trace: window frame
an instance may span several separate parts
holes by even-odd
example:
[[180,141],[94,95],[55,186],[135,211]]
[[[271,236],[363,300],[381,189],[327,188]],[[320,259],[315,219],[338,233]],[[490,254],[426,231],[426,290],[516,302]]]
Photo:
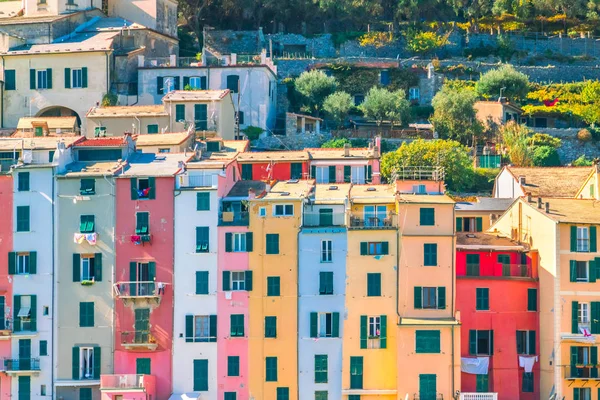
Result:
[[[79,380],[94,380],[94,372],[95,356],[94,347],[79,347]],[[88,360],[88,369],[84,364],[84,360],[87,354]],[[90,372],[87,375],[86,372]]]
[[332,240],[327,239],[325,240],[321,240],[321,253],[320,262],[323,263],[332,263]]
[[246,247],[247,249],[246,233],[234,232],[232,234],[232,252],[247,252]]
[[[81,254],[80,257],[80,277],[81,281],[95,281],[95,256],[92,254]],[[87,270],[88,268],[87,274],[84,273],[86,268],[85,261],[87,261]]]
[[36,78],[35,85],[37,90],[44,90],[49,89],[48,84],[48,70],[46,69],[36,69]]
[[14,255],[16,255],[15,271],[15,275],[26,275],[30,274],[31,266],[31,252],[18,252]]
[[[276,217],[289,217],[294,216],[294,205],[292,204],[277,204],[273,206],[273,216]],[[291,209],[291,214],[290,212]]]
[[[211,328],[211,321],[210,315],[193,315],[193,322],[192,326],[193,332],[192,338],[193,342],[211,342],[212,337],[210,336]],[[205,330],[199,329],[202,331],[198,333],[197,326],[198,320],[201,327]],[[205,321],[205,326],[202,326],[202,321]],[[202,334],[206,333],[206,335]],[[214,339],[216,340],[216,336]]]
[[75,69],[71,69],[71,88],[75,89],[76,88],[83,88],[83,69],[81,68],[73,68]]
[[[590,269],[589,262],[587,261],[583,261],[575,260],[576,266],[576,282],[589,282],[590,274]],[[585,275],[584,277],[580,277],[580,267],[582,263],[584,267],[583,270],[585,271]]]
[[588,226],[577,226],[576,229],[577,233],[576,238],[577,248],[577,252],[590,252],[590,230]]
[[[317,312],[317,338],[333,338],[333,312]],[[322,326],[324,322],[324,335],[322,335]]]
[[[427,287],[423,286],[422,288],[421,286],[422,300],[422,309],[438,309],[438,297],[437,295],[438,287]],[[426,290],[429,294],[429,298],[427,300],[427,307],[425,302],[426,296],[425,294]],[[432,300],[430,292],[433,292],[433,307],[430,303],[431,299]]]
[[[231,291],[244,291],[246,290],[245,285],[246,280],[245,279],[245,275],[246,271],[231,271]],[[234,283],[237,284],[237,288],[234,288]],[[234,279],[234,274],[236,274],[237,279]],[[241,275],[241,281],[239,278]]]

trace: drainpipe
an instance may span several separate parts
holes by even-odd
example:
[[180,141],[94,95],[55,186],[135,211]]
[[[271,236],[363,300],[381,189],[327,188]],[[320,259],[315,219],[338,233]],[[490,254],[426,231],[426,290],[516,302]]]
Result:
[[55,168],[51,166],[52,176],[52,244],[53,242],[52,251],[52,282],[53,280],[52,289],[52,304],[53,304],[51,328],[52,335],[51,346],[52,350],[51,363],[52,363],[51,374],[52,390],[55,398],[56,398],[55,387],[54,385],[55,357],[54,337],[55,333],[54,329],[55,327],[55,319],[54,314],[57,309],[55,301],[55,288],[56,282],[54,278],[55,276],[55,250],[56,246],[55,225],[55,205],[56,201],[55,196]]
[[[297,300],[296,309],[297,307],[296,321],[298,321],[300,313],[300,307],[299,278],[300,256],[300,250],[299,246],[300,234],[302,229],[303,221],[303,211],[300,218],[300,226],[297,233],[297,249],[296,253],[297,265],[297,277],[296,281],[297,289]],[[300,339],[301,337],[300,332],[297,328],[298,332],[297,339],[297,349],[296,353],[297,363],[297,372],[299,377],[300,371]],[[300,385],[298,381],[297,388],[297,398],[300,399]],[[303,201],[301,205],[303,208]]]
[[138,124],[138,131],[137,133],[138,135],[141,134],[141,123],[140,119],[136,116],[134,114],[134,118],[137,120]]
[[[452,318],[455,318],[455,285],[456,279],[455,277],[456,273],[455,269],[456,245],[456,236],[453,232],[452,239],[452,247],[453,251],[452,258],[452,306]],[[452,325],[451,332],[451,342],[452,340],[451,349],[451,362],[452,390],[451,395],[455,397],[455,342],[454,337],[455,331],[455,327],[456,326]],[[452,207],[453,213],[453,221],[454,233],[456,230],[456,211],[454,206]]]
[[110,92],[110,77],[109,58],[109,52],[105,52],[106,64],[106,82],[107,94],[111,93]]
[[[0,108],[0,127],[4,128],[4,91],[5,85],[4,87],[5,77],[2,83],[2,85],[0,93],[0,100],[2,104]],[[2,56],[2,71],[5,71],[5,63],[4,56]]]

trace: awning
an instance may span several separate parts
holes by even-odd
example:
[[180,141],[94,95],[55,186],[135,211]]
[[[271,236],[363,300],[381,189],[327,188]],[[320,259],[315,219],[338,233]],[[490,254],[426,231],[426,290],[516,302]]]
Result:
[[17,317],[25,318],[30,316],[30,307],[21,307],[18,313]]
[[419,326],[447,326],[460,325],[460,322],[452,318],[445,319],[441,318],[437,319],[430,319],[408,318],[401,318],[399,325],[410,326],[418,325]]

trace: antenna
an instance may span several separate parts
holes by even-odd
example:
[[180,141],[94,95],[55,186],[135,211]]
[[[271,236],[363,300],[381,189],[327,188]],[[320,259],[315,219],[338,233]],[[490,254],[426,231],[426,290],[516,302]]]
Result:
[[235,130],[236,128],[234,140],[235,139],[239,138],[240,134],[240,120],[239,116],[240,110],[240,105],[241,95],[240,91],[241,89],[240,85],[240,81],[238,78],[237,87],[238,85],[237,92],[237,110],[235,114]]

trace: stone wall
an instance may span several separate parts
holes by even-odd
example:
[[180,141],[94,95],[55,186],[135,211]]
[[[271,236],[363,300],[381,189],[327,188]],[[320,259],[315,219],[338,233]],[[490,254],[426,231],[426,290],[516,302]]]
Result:
[[308,134],[310,133],[287,136],[277,135],[275,136],[271,135],[263,137],[254,142],[254,146],[259,149],[272,149],[295,150],[300,150],[306,148],[311,148],[320,147],[322,143],[323,143],[332,137],[329,133],[322,132],[319,134]]
[[600,157],[600,142],[595,141],[583,142],[577,139],[577,133],[581,128],[556,129],[552,128],[532,128],[535,132],[548,134],[562,140],[561,146],[557,150],[562,164],[567,164],[571,163],[582,155],[585,155],[588,159]]

